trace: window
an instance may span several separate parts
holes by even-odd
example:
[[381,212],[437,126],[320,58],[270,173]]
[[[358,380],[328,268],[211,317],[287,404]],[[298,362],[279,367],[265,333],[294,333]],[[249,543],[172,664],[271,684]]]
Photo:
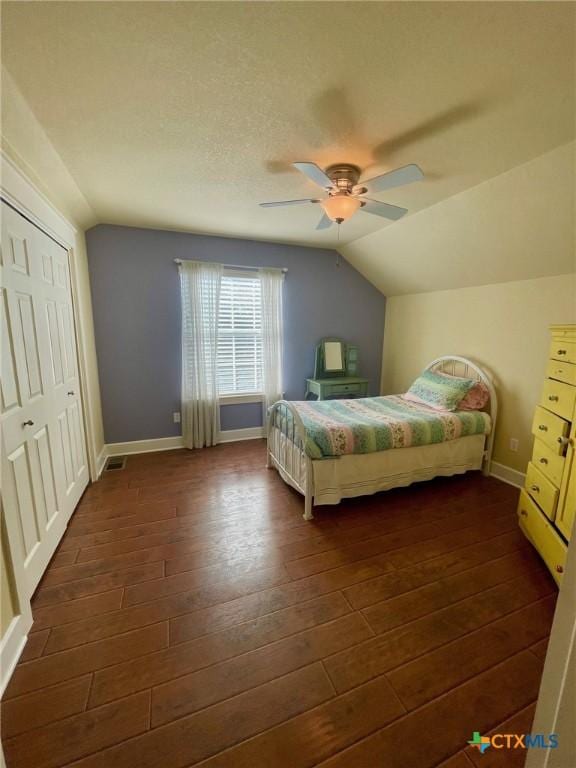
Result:
[[259,394],[263,391],[262,372],[262,317],[261,282],[259,277],[239,275],[231,272],[224,274],[221,281],[219,315],[217,363],[218,395]]

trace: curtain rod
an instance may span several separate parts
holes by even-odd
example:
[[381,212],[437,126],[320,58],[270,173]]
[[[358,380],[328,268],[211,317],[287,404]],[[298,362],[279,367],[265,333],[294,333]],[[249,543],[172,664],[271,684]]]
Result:
[[[264,267],[250,266],[242,265],[226,264],[222,264],[223,267],[229,269],[241,269],[255,271]],[[183,259],[174,259],[174,264],[180,265],[183,263]],[[288,273],[288,268],[280,268],[283,273]]]

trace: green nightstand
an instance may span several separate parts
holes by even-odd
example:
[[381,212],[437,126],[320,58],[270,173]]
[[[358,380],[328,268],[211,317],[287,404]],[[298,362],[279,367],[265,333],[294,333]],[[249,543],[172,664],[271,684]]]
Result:
[[367,397],[369,379],[354,377],[333,377],[335,378],[306,379],[306,400],[310,394],[315,394],[318,400],[322,400],[338,398],[350,398]]

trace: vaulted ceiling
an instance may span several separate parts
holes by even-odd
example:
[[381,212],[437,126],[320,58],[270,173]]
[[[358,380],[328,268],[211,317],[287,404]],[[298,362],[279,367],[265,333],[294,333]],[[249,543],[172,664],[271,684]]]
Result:
[[[412,215],[571,140],[574,136],[575,4],[546,2],[4,2],[3,7],[3,62],[100,222],[176,229],[321,246],[336,245],[336,230],[314,231],[320,215],[318,205],[262,210],[259,201],[315,196],[319,190],[289,166],[292,161],[311,160],[323,166],[338,161],[357,163],[371,175],[409,163],[419,163],[427,181],[380,195],[380,199],[409,208]],[[396,225],[362,212],[341,227],[341,240],[346,243]]]

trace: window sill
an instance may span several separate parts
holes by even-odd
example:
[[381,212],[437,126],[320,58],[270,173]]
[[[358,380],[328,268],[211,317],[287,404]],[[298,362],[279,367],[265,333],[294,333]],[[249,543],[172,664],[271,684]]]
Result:
[[239,394],[221,395],[219,397],[220,406],[221,405],[247,404],[252,403],[261,403],[264,399],[264,395],[260,393],[253,393],[245,394],[237,393]]

